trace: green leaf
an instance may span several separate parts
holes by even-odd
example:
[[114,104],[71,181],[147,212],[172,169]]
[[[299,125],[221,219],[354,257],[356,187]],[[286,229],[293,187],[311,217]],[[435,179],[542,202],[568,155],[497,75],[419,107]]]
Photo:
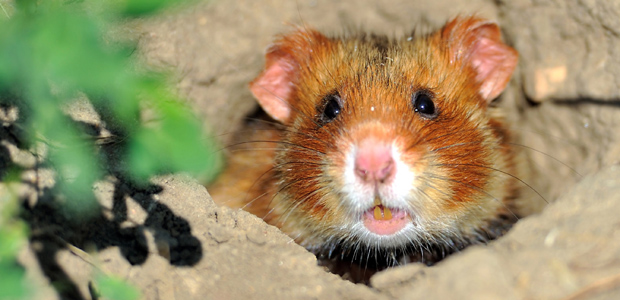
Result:
[[17,254],[26,241],[26,232],[27,234],[26,226],[21,222],[4,222],[0,224],[1,228],[0,229],[0,245],[3,245],[0,248],[0,262],[1,262],[13,259]]
[[[87,0],[0,0],[0,73],[0,99],[7,95],[14,96],[20,109],[20,124],[30,139],[23,144],[41,140],[48,144],[48,154],[44,166],[52,165],[57,173],[57,186],[63,193],[56,200],[65,200],[65,207],[71,215],[85,218],[98,212],[99,206],[92,192],[93,183],[105,174],[100,161],[107,162],[92,137],[86,137],[77,124],[66,116],[62,108],[76,98],[76,94],[85,94],[100,112],[109,110],[107,125],[118,129],[123,147],[126,163],[131,174],[146,178],[161,172],[188,172],[213,174],[216,161],[210,141],[203,137],[201,123],[181,101],[166,88],[166,80],[163,74],[137,71],[144,68],[137,65],[132,54],[136,45],[107,40],[107,27],[113,26],[112,21],[124,21],[127,17],[142,16],[184,1],[168,0],[117,0],[109,1]],[[29,296],[23,269],[16,262],[16,255],[27,239],[27,228],[24,223],[15,220],[16,208],[0,217],[0,299],[19,299]],[[121,280],[108,277],[100,277],[95,284],[103,297],[109,299],[135,299],[139,297],[138,291]],[[140,108],[142,104],[153,107],[159,119],[158,126],[151,128],[139,124]],[[16,199],[7,202],[15,207]]]
[[171,0],[124,0],[124,14],[131,16],[139,16],[147,14],[152,14],[159,10],[167,7],[173,4],[179,4],[177,3],[187,2],[187,0],[182,1],[180,0],[175,1]]
[[[179,2],[174,0],[115,0],[107,2],[92,0],[69,1],[65,0],[22,0],[15,3],[17,9],[12,17],[0,26],[0,93],[14,93],[19,95],[24,105],[32,115],[24,125],[31,142],[41,137],[50,144],[48,160],[58,173],[58,185],[66,199],[66,207],[73,213],[80,212],[80,217],[95,212],[98,205],[92,192],[92,184],[105,174],[100,162],[106,158],[99,156],[93,139],[88,139],[78,128],[76,123],[68,119],[61,109],[80,93],[86,94],[96,108],[109,110],[109,119],[103,120],[120,131],[123,145],[131,145],[125,152],[129,173],[145,178],[163,172],[184,172],[213,174],[216,161],[210,142],[203,137],[201,123],[187,108],[180,104],[181,100],[166,89],[167,81],[163,75],[155,72],[138,72],[132,52],[135,46],[107,40],[105,33],[111,22],[131,16],[147,14]],[[153,106],[161,121],[158,128],[146,128],[140,124],[140,106],[144,103]]]
[[129,145],[129,152],[128,159],[131,172],[139,178],[144,178],[150,174],[168,172],[186,171],[194,174],[209,177],[214,175],[216,164],[216,157],[213,153],[213,148],[200,132],[200,127],[192,116],[181,114],[172,110],[168,110],[160,128],[155,129],[145,128],[140,129]]
[[96,279],[95,284],[101,297],[112,300],[132,300],[140,298],[140,292],[136,288],[122,280],[121,279],[108,276],[101,275]]
[[29,298],[29,293],[27,288],[25,284],[25,273],[24,269],[13,261],[0,260],[0,277],[3,280],[0,280],[0,300],[8,300],[25,299]]

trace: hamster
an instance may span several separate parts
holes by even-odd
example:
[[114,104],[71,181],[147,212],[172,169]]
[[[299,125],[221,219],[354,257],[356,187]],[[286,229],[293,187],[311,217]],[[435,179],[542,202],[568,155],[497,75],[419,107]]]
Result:
[[[510,137],[496,108],[488,106],[506,87],[518,61],[517,51],[502,42],[499,28],[495,23],[476,17],[460,17],[450,21],[440,30],[425,36],[410,35],[398,40],[376,35],[361,34],[345,37],[328,37],[312,29],[301,28],[280,37],[267,50],[265,68],[250,85],[251,91],[263,110],[280,125],[255,122],[246,149],[232,154],[227,171],[208,189],[217,203],[246,210],[274,225],[312,252],[333,271],[341,274],[358,270],[367,275],[388,267],[410,262],[434,263],[470,244],[484,243],[503,234],[519,217],[514,204],[517,195],[514,154],[509,143]],[[351,266],[347,271],[340,270],[342,265]]]

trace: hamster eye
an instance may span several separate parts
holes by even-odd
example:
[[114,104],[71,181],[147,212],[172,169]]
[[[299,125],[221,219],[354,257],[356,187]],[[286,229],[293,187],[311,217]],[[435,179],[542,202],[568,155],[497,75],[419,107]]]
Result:
[[324,97],[323,101],[325,105],[322,110],[320,118],[323,123],[328,123],[334,120],[341,112],[340,97],[338,94],[331,94]]
[[425,118],[432,119],[436,117],[437,113],[432,97],[428,92],[424,91],[419,91],[414,94],[412,98],[412,102],[414,109],[414,111],[420,114]]

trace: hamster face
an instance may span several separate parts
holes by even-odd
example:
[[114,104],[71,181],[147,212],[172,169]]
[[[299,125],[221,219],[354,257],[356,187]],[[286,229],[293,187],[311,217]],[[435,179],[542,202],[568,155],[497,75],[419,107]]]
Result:
[[287,126],[275,158],[276,190],[271,199],[273,215],[268,221],[278,226],[301,244],[316,252],[333,249],[338,245],[363,246],[373,249],[422,249],[432,244],[448,248],[477,241],[485,241],[495,236],[485,230],[500,215],[511,214],[507,199],[511,191],[511,157],[504,130],[488,103],[504,89],[516,64],[516,52],[501,42],[497,25],[478,19],[456,19],[434,34],[419,38],[407,37],[399,41],[373,36],[328,38],[317,32],[303,29],[281,38],[267,53],[267,69],[250,85],[253,93],[267,113]]
[[[485,102],[465,75],[449,71],[452,67],[441,52],[423,44],[391,44],[384,54],[368,41],[369,45],[361,45],[359,40],[338,42],[328,57],[343,58],[336,60],[317,59],[308,69],[313,75],[302,76],[299,100],[294,108],[292,130],[285,138],[286,143],[303,147],[287,147],[280,152],[277,163],[301,162],[297,167],[282,169],[283,197],[287,197],[283,211],[311,221],[304,226],[308,231],[304,236],[317,234],[317,241],[331,238],[350,239],[369,245],[396,247],[429,240],[452,239],[480,225],[501,206],[501,195],[483,192],[495,190],[492,177],[502,177],[491,170],[505,164],[500,158],[501,142],[490,128]],[[309,191],[299,195],[294,191]],[[369,62],[360,65],[354,61]]]

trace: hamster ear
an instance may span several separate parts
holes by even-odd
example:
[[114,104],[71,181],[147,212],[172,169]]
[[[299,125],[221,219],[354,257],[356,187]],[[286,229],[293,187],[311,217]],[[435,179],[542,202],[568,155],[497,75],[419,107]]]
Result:
[[299,83],[301,68],[305,67],[314,47],[327,41],[326,37],[314,30],[303,29],[299,29],[292,33],[281,37],[267,50],[265,57],[266,61],[265,68],[260,75],[250,83],[250,90],[261,106],[271,117],[283,123],[287,123],[289,121],[295,100],[297,87]]
[[250,83],[250,90],[261,106],[271,117],[280,122],[284,123],[289,119],[291,112],[290,102],[295,89],[294,83],[298,75],[297,64],[291,56],[274,49],[270,49],[266,56],[266,67],[261,74]]
[[466,64],[470,65],[476,72],[476,79],[480,84],[479,94],[489,103],[498,96],[505,88],[510,79],[518,61],[518,55],[517,51],[502,42],[500,30],[496,23],[478,18],[474,17],[467,18],[457,18],[445,25],[441,32],[442,39],[448,41],[450,50],[451,62],[461,60]]

